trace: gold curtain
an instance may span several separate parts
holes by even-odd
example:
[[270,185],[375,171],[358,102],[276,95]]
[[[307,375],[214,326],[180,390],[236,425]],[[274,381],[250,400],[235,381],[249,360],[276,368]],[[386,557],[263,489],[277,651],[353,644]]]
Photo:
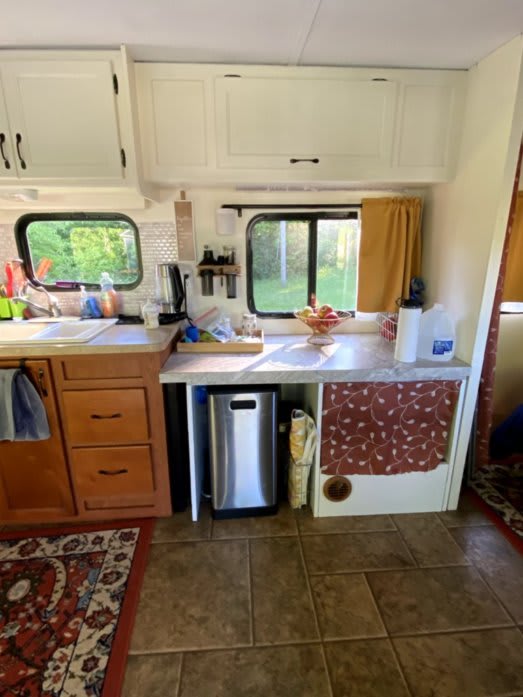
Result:
[[361,233],[358,272],[358,292],[357,309],[362,312],[397,312],[396,300],[401,297],[409,297],[410,278],[421,275],[421,220],[422,204],[420,198],[381,198],[362,200]]
[[514,218],[510,235],[508,256],[503,291],[503,301],[523,302],[523,192],[519,192],[517,196],[516,206]]

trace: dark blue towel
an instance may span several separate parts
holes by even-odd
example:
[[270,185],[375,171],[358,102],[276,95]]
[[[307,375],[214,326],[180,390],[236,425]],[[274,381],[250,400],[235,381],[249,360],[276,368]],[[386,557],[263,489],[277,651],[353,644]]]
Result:
[[44,440],[50,438],[50,432],[45,407],[37,391],[25,374],[19,370],[7,370],[4,374],[7,379],[1,382],[4,388],[4,393],[2,397],[2,411],[3,417],[0,426],[0,439],[19,441],[29,441]]

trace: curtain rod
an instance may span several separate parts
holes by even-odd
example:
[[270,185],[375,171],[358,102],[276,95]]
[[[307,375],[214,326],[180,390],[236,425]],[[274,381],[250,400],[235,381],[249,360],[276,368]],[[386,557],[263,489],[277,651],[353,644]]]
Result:
[[242,209],[304,209],[308,210],[313,209],[337,209],[362,208],[362,204],[281,204],[225,204],[220,207],[223,209],[232,209],[237,211],[238,217],[242,217]]

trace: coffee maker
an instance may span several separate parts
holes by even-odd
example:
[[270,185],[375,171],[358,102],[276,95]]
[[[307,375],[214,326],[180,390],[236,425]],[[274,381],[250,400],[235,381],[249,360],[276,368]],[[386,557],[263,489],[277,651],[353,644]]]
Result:
[[186,275],[183,280],[178,265],[174,263],[163,263],[156,266],[157,301],[160,307],[160,324],[166,324],[182,320],[187,318],[186,305]]

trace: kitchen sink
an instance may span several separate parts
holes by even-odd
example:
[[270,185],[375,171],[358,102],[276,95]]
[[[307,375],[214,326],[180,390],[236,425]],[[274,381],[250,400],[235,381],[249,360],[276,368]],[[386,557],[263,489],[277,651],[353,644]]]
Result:
[[114,324],[117,320],[99,319],[86,320],[74,319],[69,321],[53,322],[32,320],[19,322],[7,321],[0,323],[0,345],[26,345],[87,343]]

